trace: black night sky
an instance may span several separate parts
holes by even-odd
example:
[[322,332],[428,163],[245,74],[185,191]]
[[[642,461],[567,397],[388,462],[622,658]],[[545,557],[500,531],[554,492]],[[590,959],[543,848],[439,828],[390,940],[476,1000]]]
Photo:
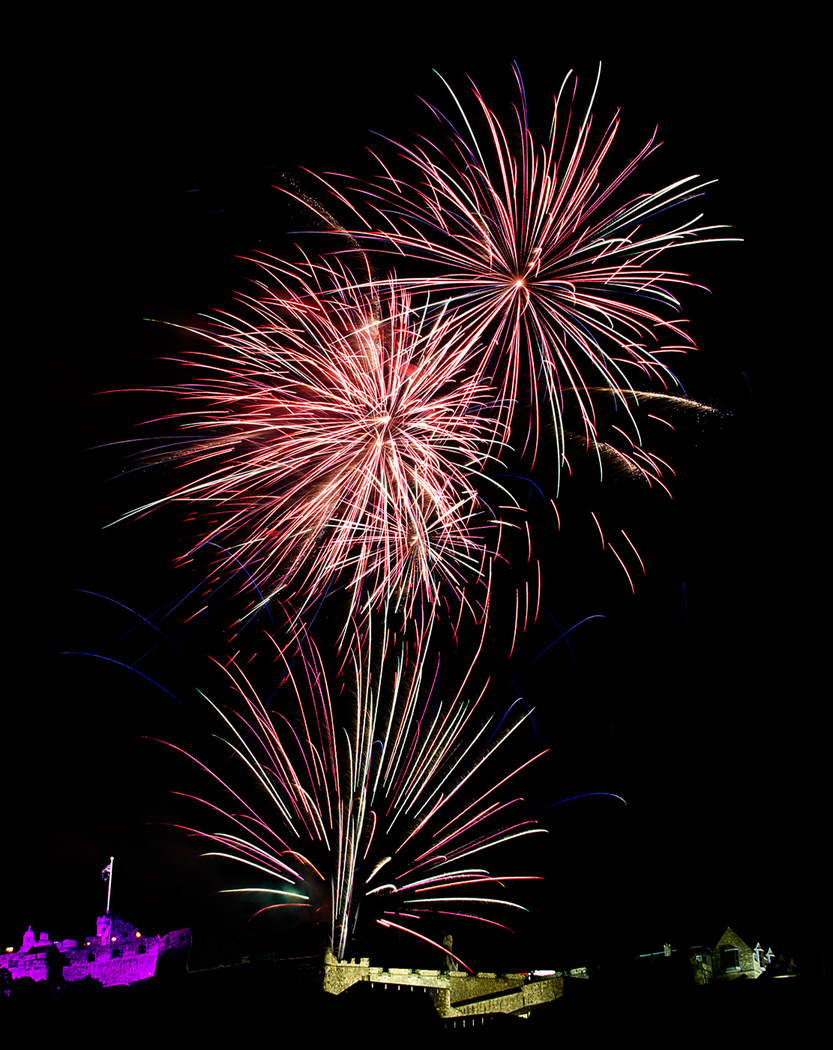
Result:
[[[170,382],[179,335],[145,318],[188,324],[230,300],[254,273],[241,257],[257,249],[281,255],[305,220],[275,185],[288,177],[313,185],[299,169],[372,174],[373,131],[406,142],[429,125],[422,97],[447,105],[435,68],[462,89],[468,73],[496,108],[513,101],[512,59],[521,65],[534,124],[546,132],[551,96],[571,67],[587,92],[603,62],[596,108],[601,123],[623,110],[613,167],[630,159],[658,125],[664,146],[634,177],[635,188],[654,188],[691,174],[719,180],[699,203],[708,219],[745,242],[693,247],[673,260],[711,291],[685,290],[682,309],[700,349],[677,368],[690,395],[718,409],[709,417],[681,421],[656,449],[677,470],[673,498],[614,478],[600,487],[592,466],[578,467],[564,488],[561,532],[529,500],[545,574],[544,612],[511,663],[493,659],[493,703],[504,706],[520,693],[536,709],[535,726],[519,747],[552,749],[524,785],[529,808],[550,834],[534,838],[526,866],[547,880],[520,895],[533,909],[514,937],[490,944],[466,929],[455,930],[455,948],[474,965],[565,966],[719,936],[726,925],[819,967],[820,839],[823,717],[809,671],[813,643],[799,595],[809,568],[808,489],[793,481],[802,401],[797,345],[786,339],[787,310],[771,277],[773,203],[781,158],[770,154],[770,137],[784,134],[786,98],[772,93],[766,56],[748,52],[744,35],[692,22],[683,29],[553,22],[544,33],[527,24],[437,25],[423,13],[408,31],[388,20],[362,25],[310,15],[193,27],[184,22],[112,27],[109,41],[94,46],[77,24],[56,35],[36,61],[50,87],[49,104],[33,105],[21,153],[29,225],[15,348],[29,431],[14,453],[25,471],[6,552],[17,587],[8,657],[2,943],[18,945],[27,926],[69,938],[91,929],[105,897],[99,869],[116,854],[115,910],[150,933],[190,924],[232,938],[248,914],[217,895],[222,873],[187,839],[162,825],[178,816],[171,788],[189,790],[188,770],[148,736],[196,747],[208,731],[192,701],[194,686],[212,688],[206,654],[223,645],[223,608],[186,627],[171,606],[200,582],[185,568],[171,568],[188,532],[172,509],[138,522],[102,528],[170,486],[164,470],[125,471],[126,442],[142,420],[172,409],[159,394],[103,393]],[[617,561],[602,551],[589,510],[632,535],[647,566],[633,596]],[[389,940],[371,944],[393,964],[409,949]],[[263,925],[254,932],[280,950],[282,934]],[[128,663],[166,687],[171,696],[112,660]]]

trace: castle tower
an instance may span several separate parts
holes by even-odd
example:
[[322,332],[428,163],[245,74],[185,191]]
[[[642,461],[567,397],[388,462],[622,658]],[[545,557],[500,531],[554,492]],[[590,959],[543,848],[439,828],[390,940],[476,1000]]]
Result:
[[110,943],[112,924],[110,915],[105,915],[97,917],[96,930],[96,936],[102,946]]

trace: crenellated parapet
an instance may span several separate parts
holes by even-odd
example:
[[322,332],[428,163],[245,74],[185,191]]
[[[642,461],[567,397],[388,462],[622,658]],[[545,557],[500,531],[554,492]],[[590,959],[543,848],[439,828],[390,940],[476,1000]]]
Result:
[[362,982],[424,989],[430,996],[439,1016],[449,1019],[500,1013],[527,1016],[534,1007],[559,998],[563,993],[563,977],[557,976],[531,980],[526,974],[466,973],[451,971],[371,966],[368,958],[338,961],[329,948],[325,951],[322,980],[324,990],[335,996]]

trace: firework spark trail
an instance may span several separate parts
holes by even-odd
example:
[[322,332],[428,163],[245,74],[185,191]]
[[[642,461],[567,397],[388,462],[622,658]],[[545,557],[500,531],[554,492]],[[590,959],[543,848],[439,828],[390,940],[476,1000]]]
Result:
[[414,294],[433,293],[453,310],[456,323],[481,350],[476,376],[499,387],[503,437],[507,437],[522,391],[528,389],[532,408],[524,447],[535,461],[542,407],[553,419],[559,466],[565,458],[564,406],[568,395],[578,407],[588,441],[595,442],[596,418],[592,387],[600,384],[615,393],[629,416],[630,370],[666,387],[677,383],[664,358],[695,346],[683,330],[673,286],[692,284],[687,274],[655,266],[657,257],[679,245],[715,239],[702,236],[721,227],[697,226],[701,216],[666,229],[653,230],[657,214],[695,198],[709,184],[691,176],[617,206],[612,199],[659,145],[655,134],[612,180],[603,182],[603,169],[619,127],[618,113],[593,145],[591,108],[580,122],[575,121],[565,79],[555,103],[549,138],[539,146],[530,130],[524,86],[515,68],[520,99],[513,126],[504,127],[472,83],[475,115],[486,131],[481,137],[474,129],[475,119],[447,84],[464,130],[429,103],[450,146],[444,153],[430,139],[412,147],[394,144],[411,172],[404,180],[380,159],[385,174],[374,183],[356,186],[364,206],[357,204],[353,192],[325,185],[362,220],[353,236],[386,252],[432,264],[434,275],[398,278]]
[[[499,905],[519,907],[515,902],[471,890],[533,875],[493,875],[472,858],[542,829],[532,821],[510,817],[520,799],[496,799],[495,794],[534,759],[529,759],[485,787],[481,783],[503,745],[531,714],[510,718],[498,737],[488,743],[493,721],[481,712],[481,696],[469,700],[460,691],[445,698],[438,693],[436,674],[428,671],[431,624],[408,642],[397,640],[383,623],[381,639],[374,639],[372,627],[353,638],[349,671],[350,693],[336,700],[321,655],[308,636],[283,649],[271,639],[295,697],[295,715],[269,713],[239,665],[224,668],[236,693],[233,705],[225,711],[209,700],[224,724],[222,739],[236,758],[244,777],[222,778],[198,759],[192,759],[231,800],[231,807],[198,799],[227,829],[186,828],[214,845],[209,854],[229,859],[268,877],[263,884],[228,891],[282,896],[279,903],[268,903],[262,909],[291,906],[313,908],[312,900],[327,897],[333,952],[343,958],[361,903],[371,898],[386,917],[434,913],[439,905],[466,904],[470,918],[495,921],[475,913]],[[300,669],[297,646],[304,647]]]
[[443,590],[462,600],[471,580],[486,579],[485,563],[491,552],[484,536],[500,529],[477,487],[494,446],[493,423],[487,412],[495,396],[466,369],[472,345],[443,312],[413,312],[410,293],[391,281],[379,286],[359,288],[355,279],[332,267],[289,268],[266,258],[260,261],[269,278],[256,296],[242,297],[243,316],[221,315],[203,335],[214,348],[195,351],[186,363],[200,370],[196,381],[172,390],[200,407],[172,415],[190,435],[155,451],[154,458],[189,468],[192,478],[165,498],[135,509],[135,516],[165,502],[183,501],[213,515],[216,521],[186,557],[217,539],[228,549],[219,569],[233,572],[242,560],[254,586],[265,595],[306,608],[335,585],[349,590],[349,615],[374,609],[396,595],[395,605],[408,616],[421,606],[434,606]]

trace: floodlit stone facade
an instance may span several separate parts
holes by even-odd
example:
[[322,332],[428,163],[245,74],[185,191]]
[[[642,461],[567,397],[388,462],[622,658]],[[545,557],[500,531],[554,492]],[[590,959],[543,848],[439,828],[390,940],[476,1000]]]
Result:
[[536,978],[526,974],[464,973],[458,971],[417,969],[371,966],[368,959],[338,961],[329,949],[325,953],[323,972],[324,991],[337,995],[360,982],[421,988],[429,995],[440,1018],[455,1021],[501,1013],[527,1018],[534,1007],[554,1000],[563,994],[564,979],[561,975]]
[[8,949],[0,957],[0,966],[8,970],[13,979],[25,977],[41,982],[54,974],[54,978],[70,982],[92,977],[105,986],[126,985],[152,978],[156,973],[161,957],[181,954],[184,962],[191,940],[190,929],[174,931],[162,936],[144,936],[133,926],[116,915],[97,918],[96,933],[82,940],[53,940],[43,931],[37,938],[30,926],[24,935],[21,947],[16,951]]
[[759,941],[753,949],[728,926],[717,943],[712,954],[713,980],[733,980],[739,978],[756,979],[764,973],[774,957],[771,949],[765,951]]
[[[696,985],[705,985],[715,981],[731,981],[739,978],[758,979],[776,962],[772,949],[764,949],[759,941],[752,948],[728,926],[717,942],[696,945],[685,948],[675,948],[667,943],[662,951],[643,953],[638,958],[640,965],[652,965],[655,977],[664,971],[663,957],[679,961],[681,956],[688,956],[688,974]],[[678,973],[683,971],[677,966]]]

